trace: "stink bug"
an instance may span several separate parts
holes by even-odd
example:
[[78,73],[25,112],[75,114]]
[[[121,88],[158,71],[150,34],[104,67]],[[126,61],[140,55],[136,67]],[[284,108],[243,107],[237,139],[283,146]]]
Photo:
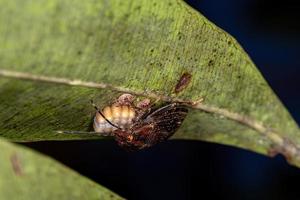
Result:
[[97,111],[93,121],[94,132],[66,131],[58,131],[61,133],[89,133],[104,136],[113,136],[120,146],[128,150],[137,150],[147,148],[152,146],[167,139],[174,134],[179,127],[180,127],[188,112],[185,103],[172,103],[156,109],[150,105],[150,101],[146,99],[140,102],[135,106],[133,103],[133,98],[128,98],[130,101],[126,100],[127,98],[123,98],[125,94],[120,96],[118,100],[113,105],[106,107],[101,111],[96,105],[92,103],[96,110]]

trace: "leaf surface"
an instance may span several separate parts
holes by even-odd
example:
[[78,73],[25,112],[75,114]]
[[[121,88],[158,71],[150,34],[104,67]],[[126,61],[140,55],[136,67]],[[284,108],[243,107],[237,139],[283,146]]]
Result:
[[[191,108],[191,112],[174,138],[203,140],[232,145],[269,155],[282,154],[293,164],[300,166],[300,135],[298,126],[269,86],[246,53],[231,36],[211,23],[207,19],[180,0],[127,1],[85,0],[38,0],[27,1],[19,0],[0,0],[0,73],[1,77],[0,82],[0,130],[1,136],[17,141],[58,140],[92,138],[96,136],[55,134],[54,130],[75,130],[88,131],[95,110],[88,104],[91,98],[101,107],[108,105],[122,93],[126,92],[169,101],[176,99],[191,101],[204,97],[204,102]],[[191,74],[191,81],[182,91],[175,93],[175,88],[182,74]]]
[[107,189],[82,176],[68,168],[47,157],[19,145],[12,144],[1,139],[0,142],[0,158],[1,162],[0,167],[0,199],[6,199],[23,200],[38,199],[42,200],[55,199],[67,200],[72,199],[80,200],[105,199],[109,200],[114,199],[123,199]]

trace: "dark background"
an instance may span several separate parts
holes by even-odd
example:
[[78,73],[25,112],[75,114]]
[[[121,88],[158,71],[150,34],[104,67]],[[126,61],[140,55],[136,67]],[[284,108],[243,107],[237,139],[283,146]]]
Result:
[[[250,152],[226,146],[202,142],[184,141],[167,141],[148,150],[129,154],[122,150],[112,141],[105,141],[38,142],[26,144],[30,147],[49,155],[108,188],[129,199],[206,199],[216,197],[223,199],[285,199],[300,198],[299,182],[300,178],[300,169],[289,166],[281,156],[270,158]],[[249,0],[189,0],[188,3],[217,25],[235,37],[249,54],[273,89],[300,125],[300,81],[298,77],[300,70],[300,22],[300,7],[293,1]]]

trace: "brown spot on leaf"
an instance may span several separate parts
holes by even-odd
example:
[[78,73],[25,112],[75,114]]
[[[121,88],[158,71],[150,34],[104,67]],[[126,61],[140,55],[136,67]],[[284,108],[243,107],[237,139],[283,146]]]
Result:
[[208,65],[211,66],[214,64],[213,60],[209,60],[209,61]]
[[267,154],[268,156],[273,157],[274,157],[280,153],[279,150],[279,148],[274,146],[272,146],[269,150],[268,148]]
[[268,155],[272,157],[276,156],[276,155],[280,154],[284,156],[288,163],[292,163],[294,157],[300,157],[300,150],[294,143],[294,142],[286,138],[283,138],[283,143],[279,145],[273,145],[268,151]]
[[23,175],[23,173],[21,165],[20,159],[17,153],[13,153],[10,157],[10,161],[12,166],[13,171],[15,174],[15,175],[19,176]]
[[175,93],[178,93],[185,89],[187,87],[191,80],[192,76],[190,73],[185,72],[185,73],[182,74],[180,78],[175,87]]

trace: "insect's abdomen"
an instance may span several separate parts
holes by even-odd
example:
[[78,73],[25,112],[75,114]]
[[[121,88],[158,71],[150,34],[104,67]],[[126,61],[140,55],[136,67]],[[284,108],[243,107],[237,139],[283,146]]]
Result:
[[[111,105],[113,106],[108,106],[103,109],[102,112],[103,114],[106,118],[108,120],[115,125],[121,128],[125,128],[130,126],[132,124],[133,120],[136,116],[135,112],[133,108],[129,106],[119,106]],[[112,132],[118,128],[114,127],[110,124],[97,112],[94,118],[94,122],[93,125],[95,132],[106,133]]]

